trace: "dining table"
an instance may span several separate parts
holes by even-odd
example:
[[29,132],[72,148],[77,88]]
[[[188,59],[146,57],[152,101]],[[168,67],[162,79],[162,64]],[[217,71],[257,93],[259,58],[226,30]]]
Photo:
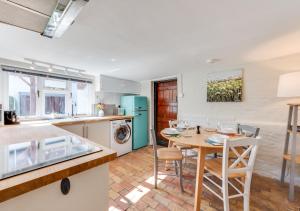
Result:
[[198,154],[197,159],[197,163],[196,182],[195,191],[194,210],[196,211],[200,211],[201,203],[202,192],[203,184],[202,186],[203,181],[204,169],[205,165],[206,155],[214,153],[218,153],[223,152],[223,146],[221,145],[216,146],[211,144],[207,142],[207,139],[211,136],[217,133],[216,131],[208,131],[205,129],[201,128],[200,130],[200,134],[197,134],[196,130],[189,130],[187,135],[186,132],[181,132],[183,133],[175,136],[173,135],[168,135],[164,133],[164,129],[160,132],[163,137],[169,141],[169,147],[172,147],[173,144],[180,144],[187,145],[197,150]]

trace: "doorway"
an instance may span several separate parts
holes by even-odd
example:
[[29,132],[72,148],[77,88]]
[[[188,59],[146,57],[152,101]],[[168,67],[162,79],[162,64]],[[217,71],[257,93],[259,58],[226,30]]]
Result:
[[162,130],[169,127],[169,120],[176,120],[177,118],[178,107],[177,96],[177,81],[178,80],[174,79],[172,80],[162,81],[158,81],[154,82],[154,125],[156,133],[157,141],[159,145],[167,146],[168,144],[168,140],[164,139],[160,134],[161,130]]

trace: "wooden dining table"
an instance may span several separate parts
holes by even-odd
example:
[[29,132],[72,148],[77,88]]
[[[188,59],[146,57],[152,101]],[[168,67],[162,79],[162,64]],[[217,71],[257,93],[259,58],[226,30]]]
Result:
[[[174,136],[170,136],[163,133],[163,129],[160,134],[169,141],[169,146],[171,147],[173,143],[177,143],[181,144],[188,145],[194,148],[198,151],[197,164],[196,182],[195,193],[194,210],[196,211],[200,211],[201,204],[203,176],[204,174],[205,158],[207,154],[223,152],[223,146],[215,146],[206,142],[207,138],[212,135],[217,133],[215,132],[208,132],[204,129],[200,129],[201,133],[200,134],[196,134],[196,130],[194,130],[188,131],[188,135],[180,135],[176,137]],[[185,133],[184,131],[183,134]]]

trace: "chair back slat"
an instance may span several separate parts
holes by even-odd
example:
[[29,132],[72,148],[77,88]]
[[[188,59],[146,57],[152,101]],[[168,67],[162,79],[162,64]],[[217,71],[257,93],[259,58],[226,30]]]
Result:
[[260,130],[260,128],[248,125],[238,124],[238,131],[240,134],[244,134],[248,136],[248,137],[252,137],[256,138],[259,134]]
[[[232,140],[225,140],[224,144],[223,153],[223,157],[222,176],[228,178],[229,175],[233,173],[242,173],[246,174],[251,173],[252,176],[252,173],[254,164],[257,152],[258,144],[259,137],[255,138],[251,137],[246,137],[248,138],[243,138]],[[234,153],[236,157],[232,158],[233,157],[228,155],[231,153]],[[243,152],[238,151],[241,147],[243,148]]]

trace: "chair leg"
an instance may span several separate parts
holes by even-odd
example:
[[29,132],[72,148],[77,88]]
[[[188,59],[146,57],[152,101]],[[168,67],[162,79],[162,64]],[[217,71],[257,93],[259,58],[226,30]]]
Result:
[[244,205],[243,203],[244,208],[244,211],[249,211],[249,195],[244,195],[243,200]]
[[244,178],[245,182],[244,183],[244,197],[243,195],[244,203],[244,211],[248,211],[250,210],[249,206],[250,200],[249,201],[250,194],[251,178],[249,175],[249,174],[245,177]]
[[158,170],[158,162],[156,159],[154,162],[154,182],[155,190],[157,188],[157,184]]
[[179,165],[179,174],[180,184],[181,192],[184,192],[183,184],[183,180],[182,167],[182,161],[178,161]]
[[222,184],[223,182],[222,186],[223,198],[223,207],[224,211],[228,211],[230,210],[229,205],[228,189],[228,180],[226,179],[224,180],[223,178]]
[[178,162],[174,161],[174,167],[176,175],[177,177],[178,175],[178,168],[177,163]]

